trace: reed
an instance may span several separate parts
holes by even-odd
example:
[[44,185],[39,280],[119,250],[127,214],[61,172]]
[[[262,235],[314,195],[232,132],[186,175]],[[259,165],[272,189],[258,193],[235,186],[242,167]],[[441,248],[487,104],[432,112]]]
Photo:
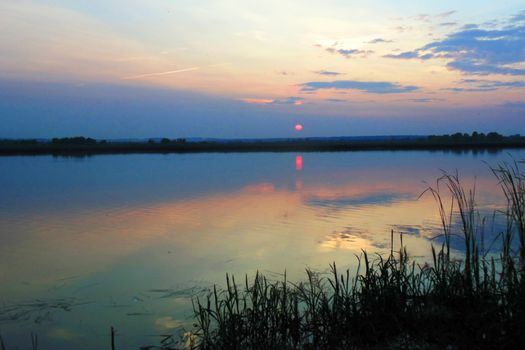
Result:
[[37,350],[38,348],[38,337],[36,333],[31,332],[31,340],[32,350]]
[[[507,200],[507,210],[506,214],[508,219],[507,221],[510,227],[515,227],[516,229],[519,240],[519,247],[520,267],[522,274],[525,273],[525,173],[521,170],[518,162],[510,163],[503,163],[492,169],[499,182]],[[509,233],[513,231],[510,229]],[[519,163],[524,163],[523,161]]]
[[0,334],[0,350],[6,350],[6,347],[3,340],[2,336]]

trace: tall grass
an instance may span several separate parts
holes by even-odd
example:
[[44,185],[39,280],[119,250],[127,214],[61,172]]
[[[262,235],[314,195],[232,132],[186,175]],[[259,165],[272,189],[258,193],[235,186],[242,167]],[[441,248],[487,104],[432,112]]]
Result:
[[519,241],[519,252],[521,273],[525,273],[525,173],[520,169],[518,161],[513,163],[514,164],[503,163],[492,169],[497,178],[500,180],[500,184],[507,201],[507,221],[510,227],[515,227],[516,229]]
[[[335,263],[330,266],[331,274],[327,278],[307,269],[305,282],[291,283],[286,277],[281,281],[271,281],[258,272],[252,280],[245,276],[243,284],[236,283],[234,277],[226,276],[226,287],[222,291],[215,287],[206,297],[194,299],[196,342],[190,346],[201,349],[320,349],[445,347],[472,348],[511,348],[525,343],[525,288],[523,276],[525,271],[525,176],[518,163],[510,165],[504,164],[493,169],[507,200],[507,228],[496,237],[501,243],[501,251],[495,252],[485,248],[484,221],[476,208],[475,187],[467,189],[461,184],[458,174],[445,173],[429,191],[437,201],[442,224],[441,245],[431,245],[432,261],[421,264],[411,259],[400,235],[399,249],[395,251],[393,232],[391,252],[386,256],[377,254],[370,256],[365,250],[357,257],[358,269],[356,275],[347,270],[340,273]],[[453,253],[450,246],[451,237],[459,236],[464,244],[464,254]],[[450,196],[450,207],[443,198],[446,191]]]

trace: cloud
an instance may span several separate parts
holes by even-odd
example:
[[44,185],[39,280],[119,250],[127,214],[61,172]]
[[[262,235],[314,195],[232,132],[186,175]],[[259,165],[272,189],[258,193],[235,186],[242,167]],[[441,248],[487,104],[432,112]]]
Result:
[[511,102],[506,102],[500,105],[500,106],[509,108],[520,109],[525,109],[525,101],[515,101]]
[[358,90],[375,94],[383,94],[404,93],[413,92],[419,88],[415,86],[405,86],[389,82],[372,82],[348,80],[337,80],[339,81],[325,82],[308,82],[301,85],[301,91],[311,92],[325,89],[348,90]]
[[444,23],[440,23],[439,25],[444,27],[451,26],[455,26],[459,23],[455,22],[442,22]]
[[300,97],[286,97],[288,98],[280,99],[271,99],[249,98],[244,98],[238,99],[241,101],[245,103],[251,104],[274,105],[300,105],[304,104],[304,99]]
[[525,75],[525,68],[513,67],[511,65],[525,63],[525,26],[504,29],[488,30],[478,29],[464,30],[451,34],[444,40],[431,43],[422,48],[422,50],[430,51],[436,54],[445,54],[450,57],[452,57],[452,61],[447,64],[449,68],[471,74],[485,75],[492,74],[521,75]]
[[433,54],[429,53],[427,54],[426,54],[419,56],[419,59],[423,60],[427,60],[435,57],[444,57],[442,56],[434,56]]
[[411,17],[417,21],[428,22],[430,22],[430,15],[426,14],[422,14]]
[[397,26],[393,28],[393,30],[399,33],[401,33],[412,30],[412,27],[410,26]]
[[304,104],[304,99],[300,97],[287,97],[289,98],[282,99],[278,99],[273,101],[273,104],[283,104],[300,105]]
[[250,104],[271,104],[275,101],[272,99],[268,99],[250,98],[240,98],[239,100],[245,103]]
[[392,40],[388,40],[381,38],[376,38],[374,39],[364,43],[371,44],[387,43],[391,43],[394,41]]
[[494,19],[496,20],[492,20],[484,22],[480,26],[480,27],[495,28],[500,27],[506,23],[505,21]]
[[404,60],[414,59],[427,60],[436,57],[436,56],[430,53],[422,54],[421,54],[417,51],[406,51],[408,52],[404,52],[397,54],[389,54],[382,56],[386,58],[399,59],[406,59]]
[[525,21],[525,10],[524,10],[519,13],[513,16],[510,21],[513,22],[521,22]]
[[443,40],[433,42],[413,51],[409,51],[396,55],[386,55],[387,58],[410,59],[448,58],[447,68],[468,74],[477,75],[500,74],[505,75],[525,75],[524,63],[525,65],[525,24],[516,26],[509,26],[498,29],[483,29],[468,27],[464,27],[458,31],[450,34]]
[[520,88],[525,87],[525,82],[523,81],[499,81],[493,80],[471,79],[464,79],[460,82],[462,83],[471,84],[475,84],[480,88],[498,88],[502,87],[509,88]]
[[343,99],[329,98],[330,99],[325,99],[326,102],[340,103],[347,102],[349,101]]
[[498,90],[495,88],[490,89],[476,88],[459,88],[455,87],[457,88],[448,88],[442,89],[446,91],[457,92],[484,92]]
[[467,87],[459,87],[449,88],[443,89],[447,91],[460,92],[484,92],[493,91],[497,90],[501,88],[525,88],[525,82],[521,81],[501,81],[495,80],[473,79],[463,79],[458,83],[467,85]]
[[397,54],[389,54],[382,56],[386,58],[403,59],[408,59],[419,58],[419,53],[416,51],[406,51],[408,52],[404,52]]
[[466,24],[461,28],[463,30],[467,30],[476,29],[480,27],[476,24]]
[[198,67],[193,67],[176,70],[172,70],[160,72],[148,73],[131,76],[121,78],[127,80],[139,79],[144,78],[158,76],[162,76],[175,74],[192,71],[198,70],[202,68],[206,68],[219,67],[227,65],[227,63],[214,63],[216,64],[212,64],[201,67],[197,66]]
[[[452,10],[448,11],[435,14],[419,14],[414,16],[404,17],[395,17],[391,18],[392,20],[401,21],[411,20],[416,21],[427,23],[430,23],[436,19],[441,19],[441,20],[451,16],[452,15],[458,11]],[[397,27],[400,28],[408,28],[412,29],[409,27]]]
[[457,70],[467,74],[478,75],[488,75],[492,74],[511,75],[525,75],[525,69],[508,67],[501,66],[490,64],[486,64],[478,63],[472,60],[463,61],[455,60],[447,64],[448,67],[454,70]]
[[321,48],[328,52],[332,54],[338,54],[348,59],[356,57],[366,57],[370,54],[374,53],[374,51],[370,50],[352,49],[342,48],[338,48],[339,45],[340,47],[340,42],[336,41],[332,44],[332,45],[327,47],[320,44],[315,44],[314,46]]
[[333,71],[320,70],[322,71],[316,71],[315,73],[322,75],[327,75],[332,76],[343,75],[346,73],[342,73]]
[[438,101],[442,101],[442,99],[428,98],[419,98],[415,99],[411,99],[407,100],[410,102],[419,103],[426,103]]
[[122,78],[122,79],[127,80],[141,79],[142,78],[157,76],[161,76],[175,74],[185,72],[192,71],[200,69],[200,67],[192,67],[190,68],[167,71],[163,72],[151,73],[142,74],[138,75],[130,76]]
[[343,56],[348,59],[351,58],[358,56],[356,57],[365,57],[370,54],[374,52],[375,51],[370,50],[350,49],[337,49],[333,47],[329,47],[324,49],[328,52],[329,52],[333,54],[339,54]]
[[451,10],[451,11],[444,12],[436,15],[436,17],[441,18],[445,18],[450,16],[455,13],[457,12],[455,10]]

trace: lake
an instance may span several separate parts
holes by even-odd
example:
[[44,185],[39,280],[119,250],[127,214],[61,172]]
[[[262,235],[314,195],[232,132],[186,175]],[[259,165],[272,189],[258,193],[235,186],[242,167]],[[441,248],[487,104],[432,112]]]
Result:
[[[431,239],[440,234],[440,219],[436,203],[430,194],[419,195],[445,171],[458,171],[466,187],[476,184],[478,208],[488,215],[504,207],[503,197],[489,166],[499,162],[525,158],[525,150],[506,150],[499,152],[479,152],[379,151],[324,153],[267,153],[103,155],[78,158],[44,156],[36,157],[0,157],[0,333],[8,347],[30,347],[30,332],[38,333],[39,349],[78,349],[109,348],[111,325],[117,330],[117,348],[130,349],[160,343],[161,335],[178,333],[182,327],[191,328],[191,297],[203,293],[215,283],[222,284],[227,272],[243,280],[245,273],[252,279],[257,271],[279,280],[286,269],[288,280],[302,280],[306,266],[323,273],[334,260],[340,268],[356,268],[356,255],[363,251],[385,253],[390,251],[391,229],[395,232],[395,249],[399,248],[398,233],[404,233],[404,241],[412,257],[422,261],[429,260]],[[487,229],[489,239],[498,232],[496,219]],[[461,255],[461,244],[456,244],[457,253]],[[439,245],[439,238],[431,241]]]

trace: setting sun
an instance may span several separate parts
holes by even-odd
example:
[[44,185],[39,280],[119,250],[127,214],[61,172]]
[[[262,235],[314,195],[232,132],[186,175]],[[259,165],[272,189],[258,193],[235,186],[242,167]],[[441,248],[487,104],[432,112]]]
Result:
[[300,124],[296,124],[295,126],[295,130],[298,131],[298,132],[303,130],[303,126]]

